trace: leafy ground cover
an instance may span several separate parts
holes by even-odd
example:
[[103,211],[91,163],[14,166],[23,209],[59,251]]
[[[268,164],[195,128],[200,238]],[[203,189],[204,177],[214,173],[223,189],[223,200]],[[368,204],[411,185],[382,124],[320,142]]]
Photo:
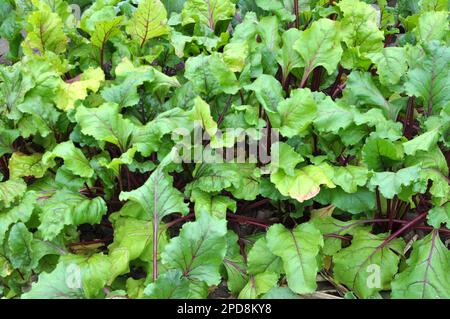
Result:
[[[312,296],[358,298],[450,298],[450,258],[448,242],[450,231],[450,139],[450,56],[447,0],[359,1],[291,0],[87,0],[67,2],[60,0],[0,0],[1,63],[0,68],[0,296],[7,298],[307,298]],[[263,140],[264,129],[280,135],[265,144],[270,161],[248,156],[225,158],[221,151]],[[188,138],[196,134],[195,123],[211,138],[196,145],[180,141],[180,128]],[[185,160],[198,151],[212,160]],[[239,129],[254,133],[239,141]],[[318,293],[324,283],[333,289]]]

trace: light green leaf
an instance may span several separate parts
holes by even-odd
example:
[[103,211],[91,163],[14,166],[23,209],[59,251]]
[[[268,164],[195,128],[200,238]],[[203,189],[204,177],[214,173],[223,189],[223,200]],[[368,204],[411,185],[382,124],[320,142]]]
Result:
[[441,224],[445,224],[448,229],[450,229],[450,202],[448,202],[442,206],[432,208],[427,215],[427,223],[435,228],[440,228]]
[[386,47],[380,52],[371,53],[366,56],[371,59],[377,68],[377,72],[379,76],[381,83],[386,86],[393,85],[397,84],[402,76],[406,73],[407,69],[405,48],[401,47]]
[[425,299],[450,299],[450,294],[448,287],[450,287],[450,280],[448,274],[448,270],[450,267],[450,252],[440,239],[438,230],[434,230],[424,238],[414,242],[411,256],[406,260],[407,267],[397,275],[392,283],[392,298]]
[[245,86],[245,90],[254,91],[257,98],[259,102],[269,114],[271,113],[275,113],[277,106],[283,99],[283,91],[280,83],[272,76],[265,74],[261,74],[252,84]]
[[[74,287],[78,287],[81,285],[86,298],[94,298],[99,295],[103,288],[106,284],[110,274],[105,269],[110,269],[110,262],[108,256],[102,253],[98,253],[90,256],[86,256],[69,254],[60,257],[60,262],[63,262],[66,266],[66,270],[69,272],[68,276],[72,276],[74,282],[72,282]],[[66,280],[62,280],[67,284],[68,278]],[[76,281],[81,279],[81,283]]]
[[232,1],[228,0],[187,0],[185,3],[181,14],[182,18],[182,24],[185,25],[191,23],[196,23],[207,26],[214,31],[217,22],[230,19],[232,18],[235,12],[235,5]]
[[[114,242],[108,247],[111,264],[110,271],[110,276],[107,283],[110,284],[119,276],[129,272],[130,261],[141,259],[150,263],[154,260],[152,252],[153,246],[153,225],[151,221],[143,220],[127,216],[123,216],[113,221],[114,229]],[[167,243],[168,239],[164,229],[161,229],[158,234],[157,253],[157,259],[160,260],[160,253]]]
[[17,199],[22,197],[26,191],[27,187],[26,183],[21,179],[11,179],[4,182],[0,182],[0,201],[1,207],[5,208],[9,208]]
[[168,34],[169,29],[166,25],[167,21],[167,13],[162,3],[158,0],[145,0],[140,2],[136,11],[134,12],[132,17],[127,24],[126,31],[134,40],[139,42],[141,47],[150,39],[163,35]]
[[241,43],[236,42],[234,43],[229,43],[224,47],[223,54],[223,60],[227,65],[231,72],[240,72],[244,69],[246,60],[249,53],[249,47],[246,41]]
[[208,97],[221,93],[234,94],[238,91],[239,86],[235,75],[223,60],[223,56],[219,53],[214,53],[208,56],[202,54],[194,57],[190,57],[186,62],[184,75],[193,85],[196,92]]
[[185,299],[189,297],[189,280],[185,277],[183,275],[181,271],[177,269],[170,269],[165,273],[158,277],[158,278],[155,282],[151,283],[146,287],[144,291],[144,295],[151,299]]
[[46,10],[40,9],[39,11],[35,11],[28,16],[27,36],[23,44],[23,48],[27,55],[31,55],[35,54],[44,55],[48,50],[58,54],[65,52],[68,41],[68,39],[64,33],[63,28],[63,24],[58,14]]
[[45,174],[47,167],[41,163],[42,154],[36,153],[29,155],[24,154],[19,152],[14,152],[9,161],[9,166],[10,178],[13,179],[26,176],[33,176],[37,178],[41,178]]
[[20,221],[24,223],[28,222],[33,212],[35,206],[38,199],[38,195],[32,191],[28,191],[23,197],[19,204],[13,207],[8,210],[3,209],[0,213],[0,243],[2,243],[8,230],[10,226]]
[[392,199],[394,196],[402,191],[403,186],[408,186],[414,181],[418,180],[420,171],[420,165],[409,167],[401,169],[396,172],[375,172],[370,180],[369,184],[373,187],[378,186],[381,193],[385,198]]
[[[68,266],[63,262],[59,262],[55,269],[50,273],[44,272],[40,274],[37,282],[32,284],[31,290],[21,295],[21,299],[80,299],[84,298],[82,286],[77,280],[80,279],[80,275],[73,266]],[[72,276],[67,280],[69,274]]]
[[182,271],[184,276],[192,280],[199,280],[205,282],[208,286],[217,285],[220,281],[221,277],[219,273],[219,268],[226,253],[226,221],[216,219],[203,211],[195,222],[191,222],[184,224],[178,237],[172,238],[162,254],[162,263],[169,268],[178,269]]
[[232,186],[239,187],[241,182],[241,177],[237,168],[235,164],[231,163],[217,163],[213,164],[203,163],[198,163],[193,173],[193,181],[190,185],[191,189],[197,188],[203,191],[208,192],[217,192],[221,190]]
[[281,48],[277,53],[277,62],[281,65],[283,77],[284,80],[286,80],[288,75],[293,69],[302,67],[304,64],[303,60],[299,53],[295,50],[293,44],[299,39],[301,34],[299,30],[294,28],[292,28],[282,33],[282,42],[283,44]]
[[313,98],[309,89],[298,89],[292,91],[290,97],[280,102],[277,107],[277,111],[279,114],[279,124],[276,122],[271,124],[275,127],[280,129],[281,134],[287,137],[292,137],[295,135],[299,135],[306,131],[307,129],[313,121],[316,115],[317,107],[315,100]]
[[270,179],[275,185],[282,195],[291,197],[300,202],[303,202],[316,196],[321,190],[320,186],[325,185],[330,188],[334,188],[335,186],[332,181],[333,174],[333,170],[330,166],[321,164],[322,165],[309,165],[294,171],[294,176],[287,175],[282,171],[280,170],[270,175]]
[[183,214],[187,214],[189,211],[187,204],[183,202],[184,198],[182,193],[173,186],[173,178],[162,170],[159,168],[154,171],[146,182],[141,187],[129,192],[121,192],[118,198],[122,201],[130,200],[139,203],[145,211],[148,219],[152,219],[159,223],[164,216],[177,212]]
[[350,193],[355,193],[359,186],[365,186],[368,176],[368,171],[366,167],[347,165],[348,166],[337,167],[335,168],[334,175],[332,181],[337,185],[341,187],[345,192]]
[[403,148],[401,144],[377,137],[371,137],[366,140],[366,144],[364,146],[362,150],[362,154],[363,160],[369,169],[377,171],[388,169],[391,165],[403,158]]
[[329,96],[326,96],[317,101],[317,113],[314,119],[314,126],[321,132],[331,132],[337,134],[340,129],[345,129],[352,123],[353,119],[353,111],[346,106],[335,103]]
[[236,211],[236,202],[227,196],[223,196],[219,195],[215,196],[197,189],[194,189],[191,194],[190,200],[195,203],[194,209],[197,217],[201,213],[199,212],[203,211],[219,219],[225,219],[227,210],[234,212]]
[[279,224],[271,226],[267,232],[267,245],[273,254],[278,255],[282,259],[288,283],[289,288],[295,292],[301,294],[313,293],[317,289],[316,278],[318,270],[318,261],[317,257],[319,253],[320,249],[323,245],[323,239],[321,233],[310,223],[304,223],[291,230],[286,229],[283,225]]
[[76,116],[77,121],[81,127],[83,134],[89,135],[97,139],[95,140],[108,142],[118,146],[124,153],[128,148],[130,139],[134,129],[134,125],[128,120],[123,118],[119,111],[119,106],[114,103],[105,103],[97,108],[87,108],[83,106],[77,108]]
[[441,109],[449,103],[450,99],[450,86],[449,82],[450,72],[450,48],[446,46],[441,46],[438,42],[434,41],[424,45],[426,56],[420,65],[409,70],[407,74],[407,79],[405,83],[405,90],[408,95],[422,98],[424,108],[427,114],[438,114]]
[[384,36],[383,32],[378,29],[378,15],[375,9],[370,5],[364,2],[357,0],[343,0],[336,4],[343,13],[343,17],[341,23],[340,33],[343,40],[347,47],[344,52],[343,59],[340,63],[346,68],[352,68],[364,63],[364,55],[376,52],[382,52]]
[[43,200],[39,206],[40,213],[39,216],[41,223],[38,228],[41,232],[44,239],[47,240],[51,240],[57,236],[63,229],[67,225],[73,225],[77,226],[83,224],[99,224],[103,215],[105,215],[107,211],[106,202],[100,197],[90,199],[77,193],[66,190],[57,190],[55,194],[48,199]]
[[440,134],[440,130],[441,126],[417,136],[411,140],[403,143],[404,150],[407,155],[415,155],[417,151],[428,151],[435,146],[439,138]]
[[252,274],[249,281],[239,294],[238,299],[256,299],[261,295],[266,293],[270,290],[277,285],[277,283],[279,276],[277,273],[265,272],[266,273],[261,273],[254,276]]
[[217,124],[211,116],[210,107],[206,102],[199,97],[196,97],[194,101],[194,106],[190,114],[190,117],[192,121],[201,123],[201,126],[209,135],[211,137],[215,136],[217,129]]
[[97,92],[101,83],[105,80],[104,74],[101,68],[89,68],[80,76],[79,81],[75,81],[71,83],[62,82],[57,92],[54,100],[57,107],[63,111],[67,111],[74,108],[76,100],[83,100],[88,94],[88,90],[93,92]]
[[294,170],[297,164],[304,161],[303,157],[299,154],[288,144],[281,142],[277,142],[271,145],[271,160],[270,167],[275,170],[281,169],[288,175],[294,176],[295,174]]
[[279,274],[283,272],[283,266],[282,261],[280,257],[272,253],[267,245],[267,241],[265,237],[260,237],[254,244],[250,250],[248,254],[248,273],[255,275],[267,272]]
[[91,33],[90,31],[91,39],[91,43],[99,48],[103,48],[109,39],[121,33],[119,26],[120,26],[124,17],[120,16],[109,20],[95,22],[95,27]]
[[64,159],[64,167],[71,171],[73,174],[78,175],[82,177],[92,177],[94,174],[94,170],[90,166],[88,161],[83,153],[80,149],[76,148],[72,141],[67,141],[56,145],[52,151],[48,151],[43,155],[42,160],[43,165],[50,167],[52,167],[55,165],[54,158],[59,157]]
[[370,73],[367,72],[353,71],[350,75],[348,79],[346,88],[343,94],[349,95],[355,102],[358,105],[376,106],[382,109],[386,117],[387,117],[395,121],[399,110],[392,105],[385,98],[373,81]]
[[397,272],[401,254],[405,245],[403,239],[399,238],[395,239],[383,247],[380,247],[388,234],[382,234],[374,235],[365,230],[359,230],[353,234],[353,238],[350,246],[340,250],[333,258],[334,268],[334,278],[338,283],[342,283],[357,294],[360,298],[368,298],[382,290],[389,289],[390,284],[394,276]]
[[294,44],[294,49],[299,53],[303,60],[305,67],[304,74],[302,80],[302,84],[304,84],[310,73],[318,66],[322,66],[327,70],[328,74],[332,74],[335,70],[340,60],[343,51],[340,44],[339,24],[332,20],[323,18],[313,22],[309,28],[305,31],[300,32],[300,35],[298,39]]
[[448,20],[448,12],[444,11],[429,11],[421,14],[418,20],[418,24],[414,31],[419,41],[425,44],[431,41],[436,40],[441,40],[447,36],[448,36],[449,25]]

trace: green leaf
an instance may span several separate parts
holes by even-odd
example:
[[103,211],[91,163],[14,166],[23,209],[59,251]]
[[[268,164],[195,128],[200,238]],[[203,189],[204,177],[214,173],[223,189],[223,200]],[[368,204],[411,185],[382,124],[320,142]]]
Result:
[[78,280],[81,279],[79,274],[74,266],[68,266],[63,262],[59,262],[55,269],[50,273],[43,272],[39,277],[37,282],[32,284],[30,291],[22,294],[21,299],[80,299],[84,298],[82,286]]
[[249,47],[246,42],[240,43],[229,43],[224,47],[223,56],[223,60],[227,65],[229,69],[233,72],[240,72],[244,69],[245,65],[246,59],[249,53]]
[[449,27],[448,18],[448,13],[444,11],[428,11],[420,15],[417,26],[414,30],[418,40],[422,43],[426,44],[434,40],[443,40],[448,34]]
[[257,30],[260,36],[262,42],[267,49],[271,52],[276,52],[279,48],[280,38],[278,30],[279,26],[278,20],[276,16],[270,16],[266,17],[262,17],[257,27]]
[[182,270],[184,276],[192,280],[199,280],[204,282],[209,286],[218,284],[220,280],[219,268],[226,253],[226,221],[216,219],[203,211],[195,222],[191,222],[184,224],[178,237],[172,238],[162,254],[162,263],[169,268]]
[[239,88],[238,83],[234,74],[228,66],[223,60],[223,56],[218,53],[214,53],[208,56],[202,54],[194,57],[190,57],[186,62],[184,75],[192,84],[197,93],[202,94],[208,97],[221,93],[234,94],[238,91]]
[[366,188],[360,188],[354,193],[348,193],[339,187],[332,189],[323,189],[315,198],[316,201],[322,204],[332,204],[344,212],[348,212],[353,214],[360,213],[366,213],[375,209],[376,205],[375,198],[375,194]]
[[10,231],[8,241],[8,245],[10,260],[11,264],[16,268],[20,268],[31,269],[37,266],[37,261],[33,256],[34,254],[32,245],[33,241],[33,234],[29,232],[26,226],[22,223],[18,223],[13,225]]
[[378,186],[380,191],[382,195],[386,198],[392,199],[395,195],[400,193],[404,186],[409,186],[414,181],[418,180],[420,171],[420,165],[404,168],[396,172],[375,172],[370,180],[369,184],[373,187]]
[[312,123],[316,115],[317,105],[309,89],[298,89],[292,91],[290,97],[280,102],[277,107],[277,111],[280,117],[279,124],[277,122],[271,123],[275,128],[279,128],[282,135],[288,137],[292,137],[295,135],[299,135],[305,132]]
[[378,15],[375,9],[370,5],[358,0],[343,0],[336,4],[343,13],[339,31],[341,35],[342,39],[346,46],[341,64],[346,68],[352,68],[364,64],[365,60],[364,55],[382,51],[384,37],[383,32],[378,29]]
[[362,154],[363,160],[369,169],[377,171],[388,169],[392,165],[403,158],[403,148],[401,144],[377,137],[371,137],[367,139],[367,140],[362,150]]
[[233,2],[229,0],[186,0],[181,14],[182,18],[182,24],[184,25],[192,23],[196,23],[207,26],[214,31],[217,22],[231,19],[235,12],[235,6]]
[[67,225],[73,225],[77,226],[83,224],[99,224],[102,218],[102,216],[106,214],[107,209],[105,201],[99,197],[92,199],[83,196],[78,193],[65,190],[58,190],[55,194],[48,199],[46,199],[39,205],[40,214],[39,216],[41,223],[38,228],[41,232],[44,239],[51,240],[57,236],[63,229]]
[[109,20],[95,22],[95,28],[90,32],[91,38],[91,43],[99,48],[103,48],[110,38],[112,38],[121,33],[119,26],[120,26],[124,17],[120,16]]
[[359,230],[353,234],[353,238],[350,246],[340,250],[333,258],[334,268],[334,278],[338,283],[342,283],[357,294],[360,298],[368,298],[382,290],[388,289],[391,282],[398,269],[400,258],[399,254],[402,254],[405,243],[400,237],[390,242],[383,247],[381,245],[388,235],[382,234],[374,235],[365,230]]
[[334,176],[332,180],[335,184],[341,187],[345,192],[350,193],[356,193],[358,186],[365,186],[368,176],[368,171],[366,167],[355,166],[351,165],[346,166],[340,167],[335,168]]
[[71,83],[62,82],[57,92],[54,100],[57,107],[63,111],[67,111],[74,108],[76,100],[83,100],[88,94],[88,90],[93,92],[97,92],[101,83],[105,80],[104,74],[101,68],[89,68],[80,76],[79,80]]
[[[120,109],[121,108],[133,106],[138,104],[141,98],[136,89],[145,82],[154,80],[154,75],[151,68],[144,72],[146,73],[134,72],[128,74],[123,78],[121,77],[119,83],[103,89],[101,92],[102,97],[107,101],[118,104]],[[116,73],[117,76],[117,70]]]
[[90,166],[88,161],[83,153],[80,149],[76,148],[72,141],[67,141],[56,145],[52,151],[48,151],[43,155],[42,160],[43,165],[50,167],[55,166],[54,158],[58,157],[64,159],[64,167],[71,171],[73,174],[78,175],[82,177],[92,177],[94,174],[94,170]]
[[258,77],[252,84],[245,86],[245,90],[254,91],[257,98],[259,102],[269,114],[276,112],[277,106],[283,99],[283,91],[281,85],[274,77],[269,75],[263,74]]
[[377,72],[379,75],[380,81],[384,86],[394,85],[399,82],[401,77],[405,74],[407,70],[406,57],[406,53],[405,48],[401,47],[385,47],[381,52],[371,53],[366,56],[371,59],[377,68]]
[[144,291],[144,295],[151,299],[184,299],[189,297],[189,280],[183,276],[181,271],[177,269],[170,269],[165,273],[158,277],[158,278],[155,282],[151,283],[146,287]]
[[446,299],[450,298],[450,293],[448,288],[450,285],[448,274],[448,270],[450,266],[450,252],[442,242],[436,229],[424,238],[414,242],[411,256],[406,260],[407,267],[397,275],[392,283],[392,298],[425,299]]
[[288,76],[291,71],[297,68],[303,67],[304,63],[302,58],[299,53],[295,50],[293,44],[299,39],[301,34],[299,30],[294,28],[292,28],[282,33],[282,42],[283,44],[281,48],[277,53],[277,61],[281,66],[282,70],[283,78],[286,82]]
[[227,210],[234,212],[236,211],[236,202],[230,198],[225,196],[214,196],[206,192],[197,189],[193,189],[190,200],[195,203],[194,209],[197,217],[201,213],[199,212],[203,211],[219,219],[225,219]]
[[14,268],[29,271],[37,267],[41,258],[46,255],[55,253],[55,250],[50,245],[40,240],[34,239],[32,234],[23,223],[17,223],[12,226],[7,243],[7,250],[6,250],[8,258]]
[[66,47],[68,42],[68,39],[64,33],[63,28],[63,24],[58,14],[45,10],[41,9],[32,13],[28,17],[27,37],[23,43],[24,51],[29,55],[37,54],[42,55],[46,54],[48,50],[58,54],[60,54],[66,51]]
[[[34,86],[32,79],[30,76],[21,72],[20,64],[8,67],[0,66],[0,112],[4,112],[8,118],[18,120],[21,116],[19,110],[17,110],[17,106],[24,101],[25,94]],[[13,136],[10,131],[5,137],[9,139],[2,143],[7,143]],[[7,126],[1,128],[7,132]],[[3,134],[2,139],[3,141]]]
[[17,138],[19,136],[19,132],[16,130],[12,130],[5,128],[1,127],[0,130],[0,156],[3,156],[4,154],[13,153],[14,151],[12,144]]
[[404,152],[408,155],[415,155],[419,151],[428,151],[435,146],[439,138],[440,134],[440,130],[441,126],[417,136],[411,140],[403,143]]
[[293,176],[286,175],[283,171],[278,170],[270,175],[270,179],[275,185],[282,195],[291,197],[300,202],[303,202],[316,196],[321,190],[321,185],[325,185],[330,188],[334,188],[335,186],[331,180],[334,171],[329,166],[325,165],[316,166],[314,165],[309,165],[300,169],[296,169]]
[[46,173],[47,167],[41,163],[42,154],[36,153],[29,155],[24,154],[19,152],[14,152],[9,161],[9,166],[10,178],[13,179],[26,176],[33,176],[37,178],[41,178]]
[[173,178],[162,170],[159,168],[153,172],[149,178],[141,187],[129,192],[121,192],[118,198],[122,201],[130,200],[139,203],[145,211],[148,219],[152,219],[156,222],[160,222],[163,217],[172,213],[176,213],[187,214],[189,211],[187,204],[183,202],[184,198],[182,193],[173,186]]
[[169,29],[166,25],[167,19],[167,13],[162,3],[158,0],[145,0],[140,2],[136,11],[134,12],[132,17],[127,24],[126,29],[127,33],[136,41],[140,44],[141,48],[149,39],[168,34]]
[[[75,276],[75,279],[81,280],[81,282],[72,282],[73,286],[78,287],[80,284],[86,298],[94,298],[99,295],[106,284],[110,274],[104,269],[109,269],[110,263],[108,256],[102,253],[98,253],[90,256],[86,256],[69,254],[60,257],[60,262],[66,263],[66,272],[69,272],[68,276]],[[66,282],[71,279],[67,278],[65,281]],[[73,274],[69,274],[72,270]]]
[[353,119],[353,112],[346,106],[335,103],[329,96],[323,96],[318,102],[316,98],[317,106],[317,113],[314,119],[314,125],[319,132],[331,132],[337,134],[340,129],[345,129],[352,123]]
[[203,163],[199,163],[196,167],[193,173],[193,181],[190,185],[191,189],[197,188],[203,191],[208,192],[217,192],[234,185],[236,188],[240,186],[241,181],[241,177],[238,170],[236,165],[232,163],[217,163],[213,164]]
[[211,116],[210,107],[206,102],[199,97],[196,97],[194,101],[194,106],[190,114],[190,117],[192,121],[201,123],[201,126],[209,135],[211,137],[215,136],[217,129],[217,124]]
[[8,210],[3,209],[0,213],[0,243],[2,243],[8,230],[10,226],[20,221],[24,223],[28,222],[33,212],[35,206],[38,199],[38,195],[32,191],[28,191],[23,197],[19,204],[13,207]]
[[[152,248],[153,250],[153,223],[146,220],[141,220],[133,217],[123,216],[113,221],[114,229],[114,242],[108,247],[109,251],[109,256],[111,263],[110,272],[110,276],[107,283],[110,284],[119,276],[130,272],[130,261],[140,259],[149,263],[153,262]],[[158,234],[157,253],[157,259],[160,260],[160,253],[167,243],[168,239],[164,229],[161,229]],[[127,203],[124,207],[130,207]]]
[[128,149],[130,139],[134,129],[134,125],[128,120],[123,118],[119,111],[119,106],[114,103],[105,103],[96,108],[87,108],[83,106],[78,107],[75,117],[80,126],[83,134],[89,135],[95,138],[96,140],[108,142],[118,146],[123,153]]
[[283,272],[283,266],[282,261],[280,257],[272,253],[267,244],[267,241],[265,237],[260,237],[254,244],[250,250],[248,254],[248,273],[255,275],[266,272],[279,274]]
[[321,233],[310,223],[304,223],[291,230],[286,229],[283,225],[279,224],[271,226],[267,232],[267,245],[273,254],[277,255],[282,259],[288,283],[289,288],[295,292],[301,294],[313,293],[317,289],[316,276],[319,269],[318,261],[317,257],[320,249],[323,245],[323,241]]
[[424,45],[424,50],[426,54],[425,59],[417,66],[410,69],[407,74],[407,78],[405,84],[405,90],[408,95],[422,98],[424,108],[427,114],[438,114],[443,107],[449,103],[450,99],[450,86],[448,81],[450,69],[449,65],[450,61],[450,48],[446,46],[441,46],[438,42],[434,41]]
[[[324,18],[313,22],[309,28],[305,31],[300,32],[299,38],[294,44],[294,48],[300,55],[302,57],[305,68],[302,83],[304,84],[310,73],[318,66],[322,66],[327,70],[328,74],[332,74],[335,70],[340,60],[343,51],[340,44],[340,36],[338,23],[329,19]],[[308,42],[308,46],[304,44]]]
[[279,275],[277,273],[265,272],[266,273],[261,273],[254,276],[252,274],[249,281],[239,294],[238,299],[256,299],[261,295],[266,293],[270,290],[277,285]]
[[286,174],[291,176],[295,176],[295,168],[297,164],[304,161],[303,157],[299,154],[289,145],[285,143],[281,142],[277,142],[271,145],[271,160],[270,167],[275,171],[281,168]]
[[17,199],[22,197],[26,191],[27,187],[26,183],[21,179],[11,179],[4,182],[0,182],[0,201],[1,207],[5,208],[9,208]]
[[353,71],[350,75],[347,81],[347,85],[344,94],[349,95],[356,103],[358,105],[376,106],[382,109],[386,117],[387,117],[395,121],[398,113],[398,110],[386,100],[381,92],[375,84],[372,79],[370,73],[366,72]]
[[438,207],[433,207],[429,212],[427,215],[427,223],[435,228],[440,228],[441,224],[445,224],[447,228],[449,228],[450,230],[450,203],[447,202],[447,203],[442,206]]
[[227,288],[234,295],[238,295],[245,286],[249,280],[249,276],[246,271],[247,267],[246,261],[241,253],[241,249],[239,243],[238,236],[234,231],[229,230],[226,237],[227,239],[227,252],[223,261],[223,265],[226,271]]

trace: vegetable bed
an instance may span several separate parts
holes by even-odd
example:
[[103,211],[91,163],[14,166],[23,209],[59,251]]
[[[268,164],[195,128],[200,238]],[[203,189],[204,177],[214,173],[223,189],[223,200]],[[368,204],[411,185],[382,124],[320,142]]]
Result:
[[282,298],[450,298],[450,177],[450,42],[447,0],[360,1],[356,0],[79,0],[0,0],[0,298]]

